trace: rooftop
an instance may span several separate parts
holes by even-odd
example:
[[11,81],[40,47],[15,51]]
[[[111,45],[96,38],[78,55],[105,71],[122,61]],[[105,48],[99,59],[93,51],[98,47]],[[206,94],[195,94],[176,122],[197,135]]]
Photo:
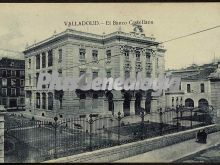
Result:
[[193,65],[183,69],[175,70],[171,71],[173,75],[178,76],[179,76],[183,79],[188,80],[193,80],[204,79],[208,79],[209,75],[214,72],[215,72],[216,68],[217,70],[217,65],[213,63],[208,63],[210,64],[204,64],[199,66],[194,64]]
[[4,49],[0,49],[0,60],[5,57],[13,59],[24,59],[24,56],[22,52],[15,51],[11,50]]
[[[83,32],[71,29],[66,29],[66,30],[62,32],[57,34],[55,33],[50,37],[44,40],[34,44],[30,46],[27,46],[24,52],[25,53],[29,50],[30,50],[39,46],[46,44],[50,42],[66,36],[73,36],[77,38],[77,36],[81,38],[84,37],[87,39],[100,41],[101,42],[105,41],[115,36],[133,40],[133,39],[141,41],[141,42],[152,43],[158,44],[160,42],[156,42],[154,37],[146,37],[145,34],[142,34],[133,32],[127,33],[120,31],[112,32],[114,33],[100,35],[91,33]],[[159,50],[160,49],[164,49],[163,45],[158,45]]]

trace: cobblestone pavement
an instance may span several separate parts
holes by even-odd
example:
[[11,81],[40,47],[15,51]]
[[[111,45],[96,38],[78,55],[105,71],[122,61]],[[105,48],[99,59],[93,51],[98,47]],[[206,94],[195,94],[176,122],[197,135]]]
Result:
[[218,145],[207,149],[194,154],[180,159],[174,162],[201,162],[208,163],[206,162],[215,163],[220,162],[220,145]]

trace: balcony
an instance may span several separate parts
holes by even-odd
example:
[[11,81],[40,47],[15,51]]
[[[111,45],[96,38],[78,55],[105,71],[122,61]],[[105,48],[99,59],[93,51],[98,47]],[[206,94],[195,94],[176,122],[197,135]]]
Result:
[[128,60],[124,62],[124,66],[123,67],[125,71],[130,71],[132,68],[131,63],[132,62]]
[[149,64],[146,64],[146,68],[144,69],[146,69],[146,73],[151,73],[152,71],[152,67],[151,63],[147,63]]
[[111,58],[106,58],[108,59],[104,62],[107,64],[110,64],[111,62]]
[[136,61],[136,66],[135,67],[136,71],[139,71],[137,72],[142,71],[143,67],[142,66],[142,62],[140,61]]
[[86,63],[86,59],[82,58],[78,60],[80,61],[78,62],[82,63]]

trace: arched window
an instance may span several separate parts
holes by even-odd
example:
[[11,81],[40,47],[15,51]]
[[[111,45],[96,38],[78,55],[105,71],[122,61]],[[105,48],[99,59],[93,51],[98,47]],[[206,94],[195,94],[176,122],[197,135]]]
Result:
[[106,96],[108,99],[108,110],[113,112],[114,110],[114,104],[113,99],[113,95],[109,90],[106,94]]
[[53,110],[53,93],[48,93],[48,110]]
[[44,93],[42,93],[42,109],[46,109],[46,94]]
[[80,94],[79,107],[79,109],[85,109],[85,103],[86,95],[84,94]]
[[209,105],[207,100],[205,99],[200,99],[198,102],[199,109],[200,108],[205,108],[209,106],[207,105]]
[[40,93],[36,93],[36,108],[40,108]]
[[194,101],[191,99],[189,98],[185,100],[185,107],[194,107]]
[[98,108],[98,94],[93,94],[93,97],[92,108]]
[[203,82],[201,85],[200,83],[201,93],[203,93],[205,92],[205,87]]

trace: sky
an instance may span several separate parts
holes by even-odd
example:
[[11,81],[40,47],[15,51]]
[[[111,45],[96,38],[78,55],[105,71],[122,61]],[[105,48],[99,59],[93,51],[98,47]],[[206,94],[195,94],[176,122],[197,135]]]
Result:
[[[58,33],[63,31],[68,28],[64,22],[69,21],[97,21],[102,22],[109,21],[126,22],[130,20],[144,20],[153,21],[153,24],[146,24],[142,26],[147,37],[153,35],[157,41],[163,41],[202,30],[219,25],[220,25],[220,4],[214,3],[169,3],[165,4],[153,3],[99,3],[95,4],[89,3],[80,4],[76,3],[72,4],[20,4],[1,4],[0,9],[0,49],[7,49],[15,51],[24,51],[27,44],[32,45],[35,41],[38,42],[47,38],[53,35],[55,30]],[[199,65],[211,62],[215,58],[220,58],[220,27],[212,30],[178,40],[166,43],[164,45],[167,51],[165,55],[165,65],[166,69],[177,69],[188,66],[194,63]],[[90,25],[86,26],[74,26],[68,27],[76,30],[98,34],[107,34],[115,31],[119,29],[118,25],[104,25],[94,26]],[[128,24],[126,25],[120,25],[123,32],[131,32],[134,28]]]

